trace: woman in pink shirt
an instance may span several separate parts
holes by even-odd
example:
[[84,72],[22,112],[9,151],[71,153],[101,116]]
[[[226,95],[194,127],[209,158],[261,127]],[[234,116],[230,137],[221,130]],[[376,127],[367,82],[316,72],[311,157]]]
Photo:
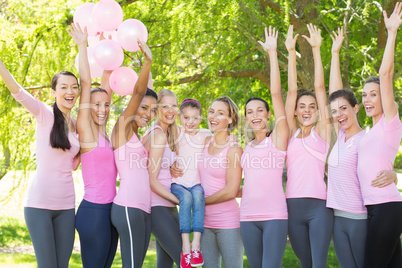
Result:
[[35,118],[37,122],[36,131],[36,150],[37,167],[36,172],[30,183],[26,200],[24,206],[25,219],[34,248],[38,267],[50,267],[67,268],[73,247],[75,231],[74,225],[75,213],[75,196],[72,172],[78,165],[78,161],[73,161],[80,149],[75,126],[75,122],[70,113],[79,95],[79,87],[77,78],[72,73],[64,71],[56,74],[52,80],[52,94],[55,98],[55,102],[51,107],[33,97],[17,83],[0,60],[0,75],[15,99],[23,105]]
[[282,174],[284,166],[289,132],[284,104],[281,95],[280,75],[276,49],[278,32],[269,26],[269,34],[265,28],[266,42],[259,42],[270,55],[270,88],[275,117],[275,126],[271,132],[268,128],[268,123],[271,113],[267,102],[260,98],[251,98],[246,102],[245,115],[247,125],[250,129],[245,131],[247,136],[251,136],[250,141],[244,150],[241,163],[244,171],[244,186],[242,190],[242,198],[240,208],[240,219],[241,233],[248,261],[251,267],[281,268],[287,240],[288,226],[286,201],[282,185]]
[[225,96],[213,101],[208,111],[208,118],[209,128],[213,134],[213,137],[208,137],[205,141],[206,144],[198,166],[201,179],[201,184],[204,189],[205,195],[205,205],[204,232],[201,238],[201,247],[203,251],[204,263],[203,268],[214,268],[221,267],[221,259],[222,257],[224,267],[238,268],[243,267],[243,245],[240,233],[240,213],[238,204],[235,198],[239,190],[242,174],[242,169],[240,164],[240,160],[242,153],[242,149],[237,142],[233,142],[228,138],[230,134],[238,124],[239,119],[237,106],[229,97]]
[[150,72],[152,60],[152,54],[146,44],[140,41],[139,46],[145,58],[145,61],[139,77],[135,85],[133,93],[127,106],[118,119],[113,129],[111,138],[114,151],[114,157],[119,175],[120,180],[120,184],[118,192],[113,202],[111,210],[111,219],[113,224],[116,228],[120,237],[120,244],[123,267],[133,267],[138,268],[142,267],[149,243],[151,232],[150,197],[151,193],[150,190],[148,170],[148,153],[141,142],[138,136],[138,129],[146,126],[150,120],[154,118],[156,111],[156,105],[157,97],[155,92],[146,86],[150,80]]
[[[361,139],[358,150],[358,172],[363,200],[368,212],[368,231],[365,252],[364,267],[402,267],[402,252],[400,238],[402,230],[402,197],[394,183],[385,186],[386,182],[377,184],[373,181],[377,176],[381,176],[381,170],[392,170],[394,161],[400,145],[402,134],[402,126],[394,100],[393,84],[395,43],[398,29],[402,21],[402,3],[397,3],[392,14],[389,18],[384,10],[384,20],[388,33],[387,41],[379,73],[379,78],[371,78],[367,80],[362,92],[362,101],[367,115],[373,119],[373,126]],[[377,185],[386,187],[373,187]]]
[[[290,139],[288,145],[286,166],[288,178],[286,189],[286,194],[288,209],[289,236],[293,250],[300,261],[302,267],[326,267],[328,249],[332,233],[333,219],[333,213],[331,209],[326,208],[326,185],[324,179],[326,157],[328,152],[331,133],[331,123],[327,103],[324,81],[324,74],[321,60],[320,49],[322,37],[316,27],[311,24],[307,26],[311,37],[302,36],[312,45],[315,70],[315,77],[314,84],[316,95],[308,91],[297,93],[297,79],[296,64],[295,39],[290,32],[286,43],[289,54],[288,76],[289,86],[286,104],[286,113],[290,131]],[[319,114],[317,122],[317,110]]]

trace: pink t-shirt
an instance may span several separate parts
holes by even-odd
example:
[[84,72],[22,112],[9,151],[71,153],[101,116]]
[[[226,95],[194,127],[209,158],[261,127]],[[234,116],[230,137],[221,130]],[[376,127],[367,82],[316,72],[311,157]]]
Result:
[[251,141],[246,147],[241,158],[241,163],[244,173],[244,183],[240,208],[240,221],[262,221],[278,219],[286,219],[288,218],[286,201],[282,185],[282,176],[286,154],[277,150],[272,141],[271,137],[266,137],[261,143],[253,147]]
[[176,161],[180,168],[182,168],[184,173],[182,177],[172,178],[172,183],[176,183],[190,188],[197,184],[200,184],[200,177],[198,169],[198,165],[203,149],[205,141],[205,138],[212,135],[208,129],[200,129],[197,134],[193,135],[186,134],[183,128],[180,133],[178,147],[179,145],[179,154],[177,157]]
[[339,129],[338,138],[328,158],[328,182],[327,207],[352,213],[367,213],[366,207],[364,205],[357,173],[358,152],[358,148],[360,141],[365,134],[365,130],[356,134],[345,141],[346,135],[344,129]]
[[394,118],[388,122],[384,122],[384,114],[381,118],[380,121],[369,130],[361,140],[358,149],[358,175],[360,182],[364,203],[366,205],[371,205],[392,202],[401,202],[402,198],[395,184],[393,183],[385,187],[381,188],[371,186],[371,182],[376,178],[378,173],[383,170],[392,170],[394,161],[400,146],[402,134],[402,124],[397,113]]
[[329,146],[317,133],[313,127],[309,136],[302,138],[296,138],[300,132],[300,128],[290,140],[288,145],[286,167],[287,165],[287,175],[286,198],[309,198],[326,199],[326,186],[324,180],[325,164]]
[[[210,155],[208,152],[209,145],[213,139],[212,137],[211,139],[204,149],[199,166],[199,170],[201,178],[201,184],[204,189],[205,197],[208,197],[222,189],[226,186],[226,170],[228,161],[227,156],[228,149],[233,145],[233,143],[229,145],[216,155]],[[240,213],[239,206],[235,198],[223,202],[205,206],[205,210],[204,227],[208,228],[227,229],[240,228]]]
[[84,184],[84,199],[89,202],[103,204],[111,203],[115,197],[116,193],[116,181],[117,171],[115,163],[113,150],[111,145],[99,132],[98,143],[94,149],[81,155],[82,173]]
[[36,99],[24,89],[13,95],[15,99],[23,105],[35,118],[37,122],[36,127],[36,157],[37,167],[36,172],[30,183],[27,198],[24,206],[29,207],[53,210],[62,210],[75,208],[75,194],[72,174],[74,157],[78,154],[80,147],[77,134],[69,132],[68,137],[72,149],[66,150],[52,148],[50,144],[50,135],[54,121],[53,108],[42,102]]
[[[172,184],[172,178],[170,172],[170,166],[175,162],[176,158],[176,153],[171,150],[167,141],[165,148],[161,161],[161,165],[159,173],[157,178],[160,183],[170,192],[171,182]],[[155,193],[151,189],[151,207],[158,206],[171,207],[175,207],[175,204],[164,198]],[[144,137],[157,128],[161,129],[163,131],[161,127],[157,125],[152,125],[147,131],[144,135]]]
[[131,139],[124,145],[116,149],[114,153],[115,160],[118,172],[119,172],[120,184],[118,192],[113,202],[118,205],[128,207],[137,208],[149,213],[151,212],[151,192],[149,180],[148,166],[148,153],[134,132]]

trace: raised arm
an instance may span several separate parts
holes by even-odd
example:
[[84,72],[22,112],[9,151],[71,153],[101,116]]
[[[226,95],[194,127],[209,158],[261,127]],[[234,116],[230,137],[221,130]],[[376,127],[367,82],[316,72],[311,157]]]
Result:
[[141,50],[145,57],[145,62],[139,77],[134,87],[134,91],[128,104],[125,110],[121,114],[118,119],[114,127],[112,135],[112,143],[114,149],[118,148],[127,142],[129,137],[126,135],[131,136],[131,130],[127,134],[126,129],[128,125],[132,120],[132,118],[141,103],[142,100],[146,93],[150,72],[152,60],[152,54],[147,45],[138,39],[138,43]]
[[338,34],[334,31],[333,31],[331,36],[333,43],[331,51],[332,55],[331,64],[330,74],[329,87],[329,95],[338,90],[343,89],[343,85],[341,77],[340,67],[339,54],[344,38],[343,33],[343,29],[339,28],[338,29]]
[[289,131],[289,135],[292,136],[297,129],[297,124],[296,119],[294,115],[295,111],[297,96],[297,81],[296,58],[296,52],[295,48],[298,35],[297,33],[293,38],[293,25],[290,25],[288,30],[287,37],[285,44],[289,54],[288,63],[288,91],[285,108],[286,112],[286,118],[288,123]]
[[242,175],[242,171],[240,163],[240,159],[242,154],[242,148],[237,145],[233,145],[228,151],[227,156],[228,162],[226,170],[226,183],[225,187],[210,196],[205,199],[205,205],[210,205],[219,203],[227,201],[236,197],[239,191]]
[[316,95],[319,114],[319,118],[316,126],[316,130],[319,135],[323,139],[328,143],[330,142],[331,134],[331,124],[329,112],[327,105],[327,97],[325,89],[324,74],[320,51],[321,44],[322,40],[320,33],[316,26],[308,23],[307,27],[309,31],[310,37],[303,35],[303,37],[309,42],[312,47],[313,56],[314,60],[314,75],[315,73],[314,86]]
[[269,55],[270,61],[270,90],[272,99],[274,115],[275,115],[275,126],[273,132],[272,138],[275,145],[278,149],[284,151],[287,149],[287,145],[289,134],[289,129],[288,124],[286,118],[286,113],[281,94],[281,84],[279,66],[277,54],[277,42],[278,32],[274,27],[271,31],[271,25],[269,28],[269,32],[266,31],[266,39],[265,43],[259,42],[267,51]]
[[389,18],[387,16],[386,11],[383,11],[384,19],[385,24],[388,32],[388,36],[386,45],[381,65],[379,72],[381,100],[386,122],[390,121],[397,113],[397,109],[394,101],[393,84],[394,62],[394,57],[395,43],[398,29],[402,21],[401,17],[402,15],[401,8],[402,10],[402,2],[397,2],[393,12]]

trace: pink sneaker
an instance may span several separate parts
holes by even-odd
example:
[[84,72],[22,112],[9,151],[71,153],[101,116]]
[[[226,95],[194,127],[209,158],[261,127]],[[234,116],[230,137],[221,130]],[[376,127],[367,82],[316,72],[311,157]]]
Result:
[[204,263],[204,261],[201,253],[200,250],[193,250],[191,253],[191,267],[198,267],[203,265]]
[[190,268],[191,266],[191,253],[187,254],[183,254],[183,250],[181,253],[181,255],[180,268]]

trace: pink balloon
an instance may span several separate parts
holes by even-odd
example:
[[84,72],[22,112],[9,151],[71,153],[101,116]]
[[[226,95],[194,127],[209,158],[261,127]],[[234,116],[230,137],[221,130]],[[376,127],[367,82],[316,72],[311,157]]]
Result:
[[104,31],[112,31],[117,29],[123,20],[123,12],[121,7],[116,1],[112,0],[102,0],[96,4],[93,10],[92,16],[96,24]]
[[95,4],[93,3],[85,3],[78,7],[74,13],[73,19],[75,24],[79,24],[82,29],[84,29],[84,27],[87,27],[88,35],[91,36],[95,36],[101,32],[101,29],[95,23],[92,17],[93,7],[94,9]]
[[124,58],[124,53],[120,45],[115,41],[106,39],[101,41],[94,47],[94,57],[96,61],[99,65],[102,68],[106,70],[112,70],[116,69],[122,65]]
[[[103,69],[98,65],[94,58],[94,49],[93,47],[89,47],[87,48],[88,60],[90,68],[91,77],[92,79],[101,77],[103,73]],[[79,71],[79,53],[78,53],[75,59],[75,66],[78,71]]]
[[117,31],[104,31],[103,34],[106,39],[109,39],[109,35],[111,36],[111,40],[118,41],[117,38]]
[[134,52],[140,49],[137,43],[137,38],[146,43],[148,38],[148,33],[146,28],[144,24],[140,21],[136,19],[129,19],[122,22],[119,27],[117,31],[117,37],[118,41],[123,48],[128,51]]
[[135,71],[130,68],[126,67],[120,67],[111,73],[109,81],[111,89],[116,93],[120,95],[128,95],[132,93],[133,93],[134,87],[137,81],[138,77],[137,73]]
[[100,36],[88,36],[88,46],[90,47],[94,47],[100,40],[100,38],[99,40]]

